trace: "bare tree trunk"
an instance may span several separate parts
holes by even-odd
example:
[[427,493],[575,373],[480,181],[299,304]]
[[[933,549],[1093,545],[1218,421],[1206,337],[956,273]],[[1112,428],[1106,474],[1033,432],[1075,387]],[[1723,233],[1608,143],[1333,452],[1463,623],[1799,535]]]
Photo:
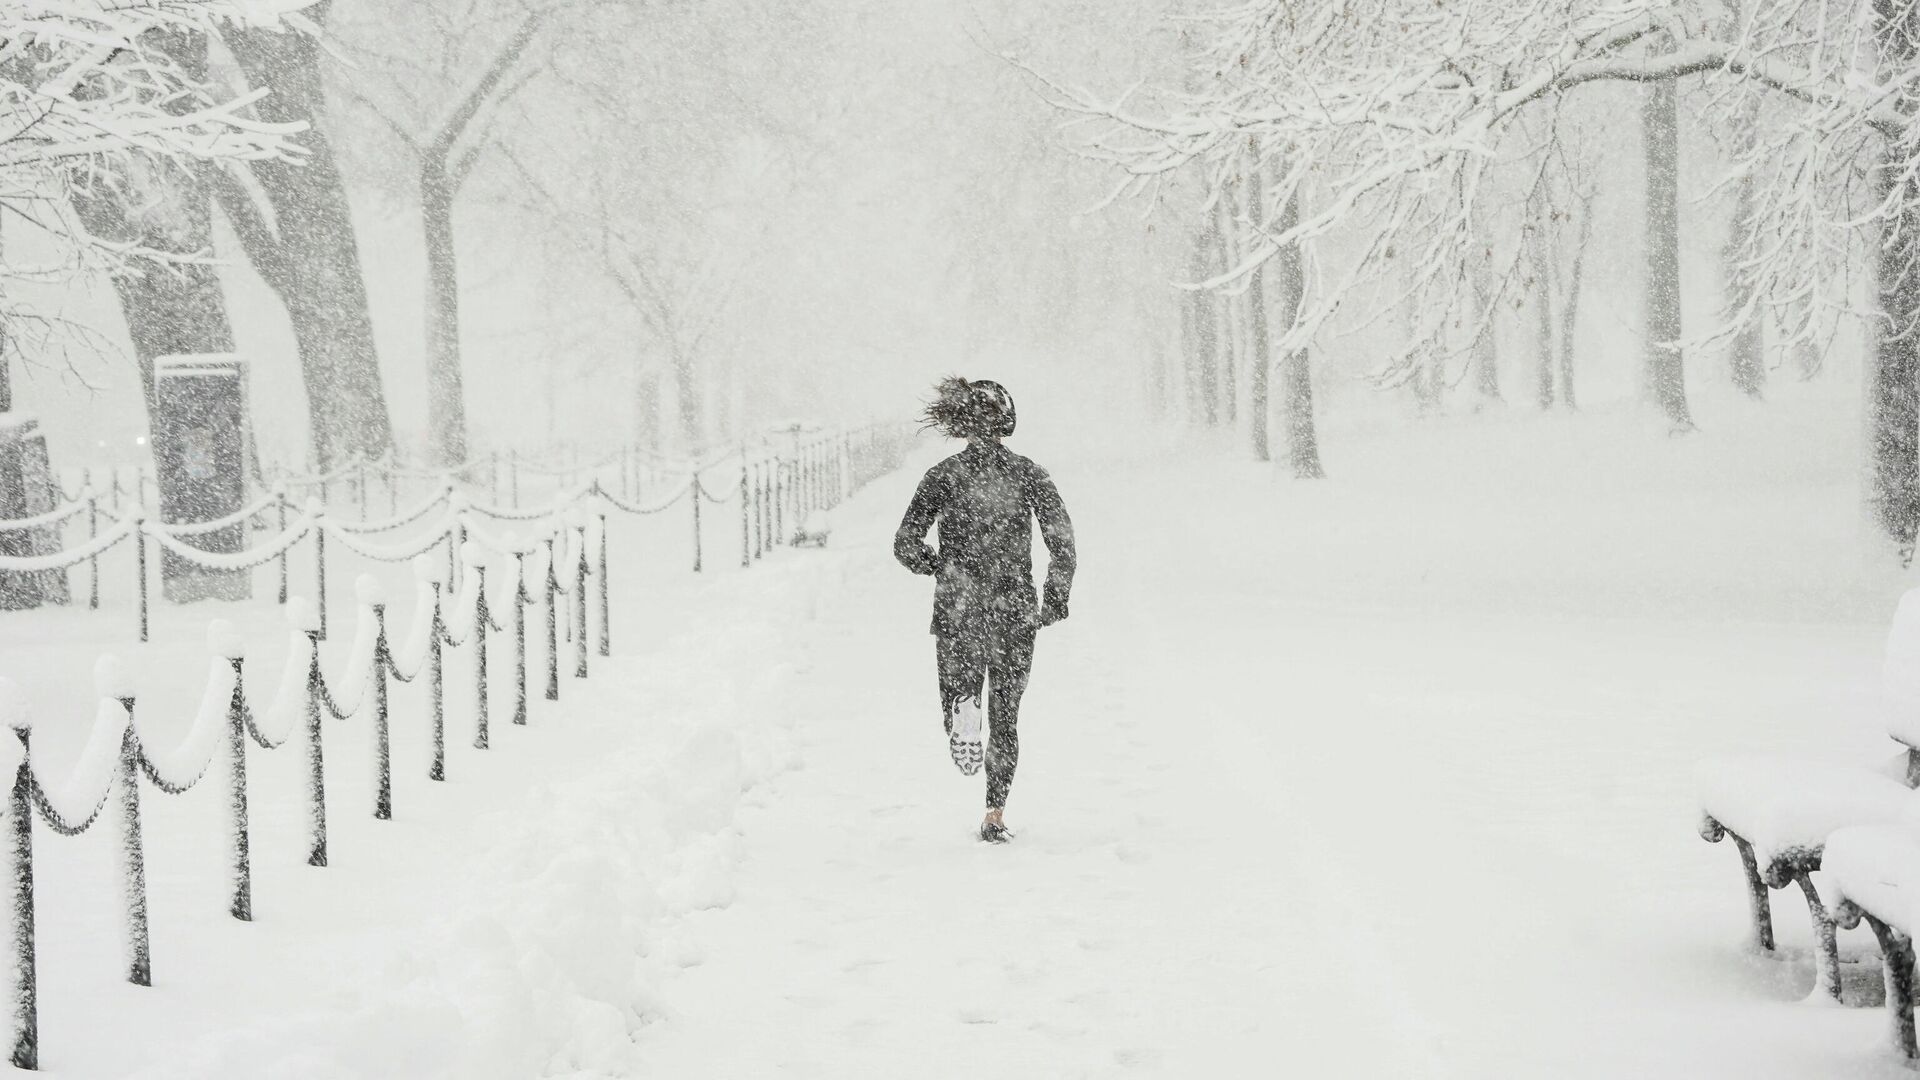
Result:
[[[271,86],[274,92],[253,106],[265,122],[309,122],[301,141],[308,152],[302,161],[258,161],[248,166],[272,211],[270,220],[230,175],[220,174],[214,189],[249,259],[286,308],[305,377],[313,450],[322,469],[346,455],[379,456],[394,444],[347,192],[325,128],[325,103],[318,42],[304,33],[234,28],[223,37],[253,86]],[[323,22],[331,0],[304,13],[316,22]]]
[[[1736,264],[1742,254],[1750,250],[1756,211],[1755,181],[1751,175],[1741,176],[1737,184],[1732,228],[1723,257],[1724,271],[1728,286],[1728,314],[1745,316],[1746,320],[1731,344],[1729,366],[1732,383],[1749,398],[1761,399],[1766,378],[1762,319],[1746,310],[1753,300],[1753,291]],[[1757,138],[1758,106],[1757,101],[1748,104],[1735,120],[1736,160],[1746,160]]]
[[1445,349],[1433,340],[1422,340],[1420,314],[1415,294],[1417,268],[1409,264],[1402,266],[1400,279],[1407,289],[1407,297],[1401,305],[1402,334],[1409,356],[1408,384],[1414,400],[1416,416],[1431,417],[1441,413],[1445,382],[1443,365]]
[[[1250,313],[1249,386],[1250,437],[1253,454],[1257,462],[1271,461],[1269,441],[1269,371],[1272,364],[1269,319],[1265,293],[1266,264],[1262,263],[1251,275],[1246,294]],[[1249,218],[1256,235],[1265,235],[1264,163],[1255,156],[1248,171],[1248,198]]]
[[680,424],[680,434],[687,451],[698,451],[703,443],[702,407],[693,358],[676,349],[672,361],[672,367]]
[[458,272],[452,221],[454,192],[444,156],[430,155],[422,162],[420,188],[428,270],[426,325],[429,433],[431,452],[437,462],[446,466],[466,461],[468,451],[459,327]]
[[[1198,351],[1197,360],[1198,385],[1202,420],[1209,427],[1218,425],[1221,417],[1219,376],[1220,324],[1218,313],[1220,298],[1208,289],[1194,291]],[[1212,261],[1211,255],[1218,242],[1218,230],[1212,219],[1197,238],[1191,265],[1191,275],[1194,282],[1207,279]]]
[[[1882,225],[1876,283],[1880,318],[1874,322],[1874,346],[1866,378],[1867,416],[1872,449],[1867,481],[1869,504],[1882,531],[1895,542],[1903,557],[1910,560],[1920,519],[1920,384],[1920,263],[1920,183],[1890,149],[1882,149],[1883,160],[1873,170],[1875,204],[1904,206],[1900,220]],[[1883,70],[1910,71],[1920,62],[1920,11],[1901,0],[1874,0],[1875,36]]]
[[1552,242],[1554,220],[1547,195],[1545,180],[1543,176],[1529,195],[1525,240],[1530,261],[1530,301],[1535,319],[1535,398],[1541,411],[1549,411],[1554,407],[1556,396],[1555,373],[1556,369],[1554,319],[1552,308],[1556,272]]
[[635,390],[635,435],[637,444],[656,453],[661,449],[660,428],[661,411],[660,406],[660,375],[658,367],[641,359],[636,367]]
[[[1280,362],[1280,404],[1284,421],[1289,464],[1296,479],[1318,479],[1324,476],[1317,445],[1309,353],[1302,347],[1287,355]],[[1286,325],[1291,328],[1297,320],[1304,297],[1304,266],[1300,246],[1296,242],[1288,245],[1276,256],[1281,313]],[[1285,233],[1298,225],[1298,195],[1295,191],[1285,206],[1278,230]]]
[[1693,430],[1685,391],[1683,354],[1677,345],[1683,335],[1680,299],[1678,211],[1677,92],[1673,79],[1653,83],[1643,107],[1647,235],[1645,379],[1648,390],[1662,410],[1675,434]]
[[[1220,356],[1223,419],[1229,427],[1237,426],[1238,402],[1239,359],[1244,349],[1246,326],[1243,297],[1223,295],[1218,298],[1218,311],[1221,319]],[[1219,224],[1218,271],[1223,274],[1232,268],[1240,250],[1240,227],[1237,201],[1227,192],[1216,205],[1216,219]]]
[[1498,376],[1498,356],[1496,331],[1497,315],[1494,309],[1493,262],[1493,244],[1484,230],[1474,252],[1469,270],[1476,307],[1475,316],[1477,330],[1470,352],[1471,374],[1476,398],[1475,409],[1502,402]]
[[1581,218],[1561,305],[1558,354],[1560,399],[1564,407],[1570,410],[1577,408],[1574,374],[1576,331],[1582,295],[1584,263],[1592,233],[1592,197],[1583,198],[1578,212]]

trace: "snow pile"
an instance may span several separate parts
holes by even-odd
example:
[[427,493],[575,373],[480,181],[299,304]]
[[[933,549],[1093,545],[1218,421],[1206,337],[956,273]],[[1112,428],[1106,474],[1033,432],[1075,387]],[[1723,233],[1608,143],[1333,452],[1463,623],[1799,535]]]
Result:
[[1819,849],[1836,829],[1848,826],[1897,821],[1913,792],[1876,771],[1782,757],[1751,755],[1704,761],[1696,771],[1701,810],[1751,844],[1762,869],[1776,859]]
[[[396,793],[397,824],[452,800],[480,800],[456,818],[397,838],[385,825],[373,843],[400,848],[405,863],[430,844],[444,875],[408,884],[383,877],[356,885],[353,894],[370,915],[354,925],[310,992],[303,991],[243,1022],[228,1018],[160,1053],[140,1055],[141,1077],[404,1077],[519,1080],[532,1076],[637,1076],[635,1032],[672,1012],[661,989],[667,978],[703,957],[683,917],[731,904],[740,837],[734,824],[745,794],[795,761],[782,689],[790,670],[783,658],[828,581],[823,562],[809,560],[678,585],[687,595],[660,597],[656,579],[647,605],[636,603],[644,583],[629,575],[614,610],[673,627],[666,644],[598,664],[591,681],[566,681],[560,707],[538,702],[531,731],[499,733],[495,750],[452,759],[446,786],[407,785]],[[363,843],[336,842],[335,876],[368,854]],[[387,908],[417,902],[425,917],[388,923]],[[460,724],[465,694],[449,694],[450,724]],[[644,632],[616,626],[616,636],[632,641]],[[266,973],[242,972],[241,982],[259,982]],[[300,928],[303,942],[326,931]]]

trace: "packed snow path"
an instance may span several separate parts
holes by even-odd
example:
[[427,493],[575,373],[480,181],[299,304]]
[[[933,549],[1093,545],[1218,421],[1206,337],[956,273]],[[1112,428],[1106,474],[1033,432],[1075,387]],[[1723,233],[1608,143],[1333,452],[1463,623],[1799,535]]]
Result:
[[[1517,535],[1486,541],[1476,559],[1437,545],[1426,559],[1369,564],[1368,541],[1404,544],[1414,509],[1280,485],[1251,469],[1197,484],[1189,473],[1126,462],[1048,459],[1076,518],[1082,556],[1071,621],[1042,634],[1022,725],[1022,759],[1007,817],[1019,840],[1004,850],[973,841],[982,780],[960,777],[946,760],[924,627],[928,587],[893,564],[887,542],[913,477],[879,486],[844,515],[834,539],[838,586],[820,608],[790,698],[802,762],[739,822],[745,841],[733,903],[689,922],[703,959],[664,990],[673,1015],[639,1036],[651,1075],[751,1077],[1718,1076],[1906,1076],[1885,1045],[1881,1011],[1808,1006],[1807,930],[1791,902],[1776,905],[1786,958],[1748,956],[1736,856],[1696,837],[1691,763],[1731,745],[1871,760],[1887,755],[1870,708],[1879,627],[1675,620],[1660,605],[1699,603],[1689,589],[1643,576],[1598,593],[1551,591],[1511,604],[1461,578],[1482,572],[1509,585],[1543,569],[1525,546],[1545,538],[1575,580],[1640,527],[1604,504],[1545,525],[1516,506]],[[1850,992],[1872,994],[1873,967],[1852,971]]]

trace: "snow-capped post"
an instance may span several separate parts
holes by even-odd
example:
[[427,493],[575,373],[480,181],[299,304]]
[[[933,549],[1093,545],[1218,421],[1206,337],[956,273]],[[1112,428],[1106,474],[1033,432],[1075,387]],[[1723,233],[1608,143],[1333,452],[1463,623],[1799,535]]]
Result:
[[[588,657],[586,595],[585,591],[588,574],[588,564],[586,554],[586,525],[576,526],[577,544],[573,560],[574,587],[573,598],[573,631],[575,658],[575,677],[583,679],[588,676]],[[695,503],[697,508],[699,496],[696,476]]]
[[18,738],[18,759],[14,771],[14,781],[8,805],[13,902],[14,976],[13,995],[14,1017],[14,1042],[10,1060],[17,1069],[36,1070],[38,1057],[36,956],[32,837],[31,777],[29,770],[29,718],[16,688],[10,681],[0,682],[0,710],[4,710],[4,720]]
[[428,774],[430,780],[441,781],[445,780],[445,729],[443,640],[446,633],[442,613],[442,582],[436,579],[430,582],[433,592],[433,602],[425,657],[429,688],[433,753]]
[[692,505],[692,515],[694,546],[694,560],[693,571],[697,573],[702,572],[702,542],[701,505],[703,493],[697,468],[690,479],[690,501]]
[[547,678],[544,697],[548,700],[559,700],[558,661],[558,621],[556,600],[560,591],[557,575],[555,539],[550,537],[545,540],[546,558],[545,580],[542,587],[546,619],[546,644]]
[[784,458],[776,458],[775,463],[774,492],[772,502],[774,517],[773,540],[775,544],[784,544],[786,540],[784,526],[786,511],[786,501],[790,494],[791,481],[788,477],[788,464]]
[[309,841],[308,865],[322,867],[328,865],[322,724],[324,686],[320,667],[318,643],[320,639],[317,616],[307,610],[303,603],[290,606],[289,619],[307,638],[306,714],[307,793]]
[[139,640],[144,643],[149,640],[149,575],[146,540],[142,508],[136,503],[132,511],[137,583],[137,597],[139,632]]
[[[88,504],[87,514],[88,520],[88,538],[90,543],[98,537],[98,497],[92,486],[91,470],[87,469],[83,475],[84,494]],[[99,610],[99,570],[98,553],[89,556],[89,610]]]
[[229,766],[229,865],[232,891],[229,912],[238,921],[252,921],[248,800],[245,745],[247,717],[243,680],[244,654],[236,635],[226,655],[234,670],[234,687],[230,699],[227,718]]
[[598,513],[597,566],[599,613],[600,619],[598,643],[599,656],[610,657],[610,593],[608,568],[607,516],[603,510]]
[[392,815],[391,802],[391,761],[388,686],[388,672],[391,665],[390,651],[386,633],[385,604],[380,596],[372,595],[369,602],[375,623],[375,640],[371,668],[366,677],[372,682],[366,690],[372,694],[375,747],[375,795],[374,816],[376,820],[390,820]]
[[516,693],[513,723],[522,727],[528,723],[528,708],[525,610],[532,597],[526,587],[525,553],[516,551],[514,555],[515,565],[514,571],[515,583],[512,602],[514,649],[516,661]]
[[453,536],[449,551],[449,559],[451,574],[448,584],[449,595],[458,595],[464,584],[465,565],[460,553],[465,551],[468,541],[468,536],[465,518],[459,512],[465,509],[466,501],[460,498],[458,506],[454,508],[456,516],[453,528]]
[[306,508],[313,521],[313,534],[315,541],[316,563],[316,595],[317,617],[315,642],[325,640],[328,619],[326,537],[325,502],[310,499]]
[[143,837],[138,783],[140,750],[133,727],[135,697],[116,684],[121,682],[114,657],[103,656],[97,669],[100,694],[117,699],[127,712],[127,726],[122,734],[117,775],[121,834],[122,897],[124,906],[124,941],[128,981],[134,985],[151,986],[151,968]]
[[764,489],[764,470],[761,463],[755,462],[752,467],[752,479],[750,499],[752,506],[753,533],[752,546],[754,559],[761,559],[764,549],[764,520],[762,496]]
[[[277,525],[276,534],[284,534],[286,529],[289,503],[286,492],[284,481],[276,482],[274,493]],[[278,603],[283,606],[288,602],[289,592],[289,566],[290,550],[283,550],[277,558],[278,568]]]
[[739,486],[741,506],[742,557],[742,568],[750,567],[752,562],[749,482],[745,448],[743,444],[740,451],[741,459]]
[[475,736],[473,745],[476,750],[487,750],[489,745],[489,694],[487,665],[487,634],[491,620],[488,604],[486,581],[486,567],[478,546],[470,542],[463,546],[462,557],[473,577],[471,586],[476,592],[473,623],[469,639],[473,647],[475,682]]

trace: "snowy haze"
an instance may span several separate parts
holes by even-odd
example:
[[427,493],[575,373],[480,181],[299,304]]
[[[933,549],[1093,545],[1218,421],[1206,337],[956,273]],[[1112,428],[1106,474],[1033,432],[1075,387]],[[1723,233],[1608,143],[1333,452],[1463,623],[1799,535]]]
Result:
[[[447,645],[443,761],[426,688],[394,682],[391,821],[375,819],[378,753],[365,715],[325,722],[329,859],[310,866],[302,631],[288,631],[278,560],[254,559],[250,600],[172,603],[153,585],[150,636],[126,543],[68,574],[76,603],[0,613],[0,723],[33,715],[31,766],[58,814],[81,819],[110,777],[123,712],[92,673],[104,652],[138,692],[132,725],[173,779],[225,781],[229,652],[245,652],[244,694],[285,750],[248,749],[254,921],[230,916],[229,804],[142,786],[154,987],[129,986],[115,931],[126,920],[120,805],[77,840],[34,823],[41,1066],[56,1077],[527,1078],[1911,1077],[1886,1013],[1889,961],[1868,929],[1838,931],[1838,1005],[1800,888],[1770,891],[1775,949],[1752,944],[1747,887],[1735,841],[1702,841],[1702,814],[1760,824],[1762,856],[1805,852],[1846,826],[1840,872],[1807,871],[1829,909],[1920,873],[1906,740],[1919,730],[1920,288],[1896,285],[1920,234],[1914,36],[1874,30],[1899,5],[1848,0],[331,0],[316,117],[343,179],[390,448],[421,472],[238,532],[249,550],[289,542],[288,589],[332,606],[319,664],[357,689],[374,653],[372,594],[405,665],[424,663],[437,584],[456,639],[485,600],[503,624],[477,666],[470,646]],[[981,782],[953,768],[927,611],[894,535],[918,483],[965,444],[918,428],[943,377],[998,380],[1018,400],[1008,448],[1043,466],[1071,514],[1079,554],[1069,617],[1038,630],[1004,848],[980,841]],[[6,349],[15,409],[46,432],[54,472],[75,490],[81,469],[154,467],[124,253],[8,219],[0,311],[54,332]],[[314,347],[225,208],[183,266],[213,259],[247,385],[263,473],[249,497],[319,466],[301,346]],[[421,161],[439,127],[518,32],[525,41],[452,155],[456,320]],[[510,494],[501,473],[445,469],[450,365],[463,381],[466,456],[521,460]],[[211,99],[258,76],[229,46],[206,58]],[[115,194],[167,221],[192,198],[133,185]],[[62,172],[0,185],[0,209],[76,181]],[[100,526],[180,545],[116,505]],[[527,725],[512,724],[514,659],[528,663]],[[86,542],[85,516],[58,526],[54,549]]]

